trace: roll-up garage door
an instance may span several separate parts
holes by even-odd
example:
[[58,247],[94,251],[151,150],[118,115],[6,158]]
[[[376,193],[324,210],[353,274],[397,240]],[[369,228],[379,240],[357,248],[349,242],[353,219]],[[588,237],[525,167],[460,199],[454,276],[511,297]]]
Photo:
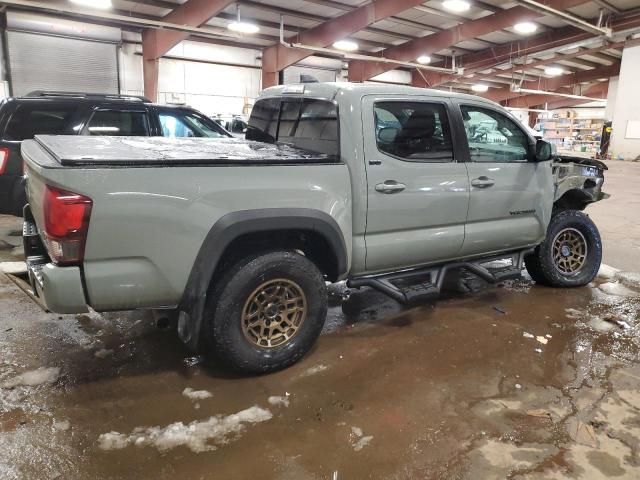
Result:
[[15,31],[7,31],[7,40],[11,86],[13,96],[24,95],[35,90],[41,90],[96,93],[118,93],[118,79],[117,48],[115,44]]

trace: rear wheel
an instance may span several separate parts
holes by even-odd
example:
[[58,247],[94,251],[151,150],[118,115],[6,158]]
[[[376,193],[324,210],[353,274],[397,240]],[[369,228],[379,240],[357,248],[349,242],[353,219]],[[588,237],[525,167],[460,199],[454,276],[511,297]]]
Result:
[[206,315],[208,344],[212,354],[223,363],[235,370],[247,373],[264,373],[285,368],[296,362],[309,351],[322,330],[327,313],[327,298],[326,285],[322,274],[314,263],[302,255],[294,252],[282,251],[245,258],[234,265],[221,277],[207,303]]
[[597,228],[588,216],[579,211],[567,210],[554,215],[547,230],[547,235],[543,243],[537,247],[533,253],[525,258],[525,264],[528,272],[537,283],[555,287],[573,287],[586,285],[594,279],[600,267],[602,255],[602,247],[600,235]]

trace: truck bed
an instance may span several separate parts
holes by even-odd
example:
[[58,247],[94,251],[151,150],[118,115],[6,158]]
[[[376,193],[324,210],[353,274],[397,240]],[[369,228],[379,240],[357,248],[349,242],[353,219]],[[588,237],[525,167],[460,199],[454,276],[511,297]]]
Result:
[[[270,144],[240,139],[137,137],[102,137],[37,135],[34,141],[51,156],[50,160],[38,154],[30,156],[44,168],[68,167],[99,168],[129,166],[137,167],[154,166],[225,165],[282,165],[306,163],[339,163],[337,158],[284,145]],[[30,152],[35,146],[26,141],[23,147]]]

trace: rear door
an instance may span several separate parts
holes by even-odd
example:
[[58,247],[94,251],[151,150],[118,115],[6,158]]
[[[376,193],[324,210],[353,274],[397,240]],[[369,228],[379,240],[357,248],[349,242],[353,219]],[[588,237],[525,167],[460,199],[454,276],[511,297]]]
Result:
[[466,166],[460,160],[460,132],[451,128],[450,101],[444,98],[423,96],[407,97],[366,96],[363,100],[362,112],[368,203],[366,234],[366,268],[369,272],[399,269],[456,258],[462,248],[469,200],[469,187]]
[[553,183],[550,162],[534,162],[531,157],[533,141],[525,132],[522,126],[499,109],[484,103],[469,101],[459,103],[458,114],[462,117],[465,133],[464,144],[469,148],[465,153],[471,189],[464,245],[462,249],[462,255],[475,255],[521,248],[538,243],[544,236],[553,200]]

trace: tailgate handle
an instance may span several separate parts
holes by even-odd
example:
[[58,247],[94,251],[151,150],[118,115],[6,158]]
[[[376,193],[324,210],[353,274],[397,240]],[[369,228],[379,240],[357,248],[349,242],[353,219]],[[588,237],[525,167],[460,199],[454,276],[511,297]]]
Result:
[[485,188],[493,186],[495,184],[495,180],[489,178],[485,176],[480,177],[472,180],[471,183],[472,186],[480,188]]
[[388,180],[383,183],[378,184],[375,186],[375,190],[380,193],[391,194],[400,192],[406,189],[406,185],[393,180]]

